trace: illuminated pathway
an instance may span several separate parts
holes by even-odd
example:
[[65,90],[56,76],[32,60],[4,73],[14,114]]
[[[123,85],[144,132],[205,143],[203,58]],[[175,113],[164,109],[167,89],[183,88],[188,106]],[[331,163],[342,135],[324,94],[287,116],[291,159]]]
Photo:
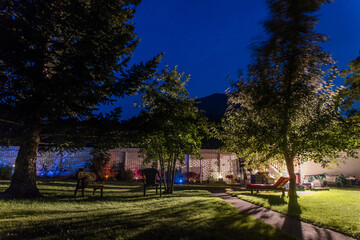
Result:
[[242,212],[252,216],[283,231],[298,238],[308,240],[326,239],[327,240],[349,240],[354,238],[352,238],[337,232],[331,230],[318,227],[308,223],[303,222],[295,218],[291,217],[285,215],[254,204],[248,202],[237,198],[225,193],[224,189],[221,191],[211,191],[213,195],[214,195],[223,199],[227,202],[231,204]]

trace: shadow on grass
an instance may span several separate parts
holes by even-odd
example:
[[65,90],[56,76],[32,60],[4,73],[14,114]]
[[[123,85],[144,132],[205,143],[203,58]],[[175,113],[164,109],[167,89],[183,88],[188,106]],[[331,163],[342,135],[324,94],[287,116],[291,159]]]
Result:
[[[302,212],[299,204],[298,203],[298,197],[290,198],[289,196],[289,198],[287,214],[288,215],[292,217],[286,217],[282,227],[282,229],[286,229],[290,231],[292,235],[293,234],[301,239],[303,239],[302,225],[300,220],[300,216]],[[321,236],[318,233],[317,236]],[[332,238],[328,238],[326,239],[330,239]]]
[[[118,202],[139,202],[147,200],[162,199],[169,199],[177,197],[182,197],[182,198],[198,196],[199,197],[214,197],[203,189],[200,189],[203,191],[194,190],[190,190],[184,191],[175,189],[174,194],[167,194],[163,193],[160,199],[160,195],[155,193],[155,189],[148,189],[145,198],[143,195],[143,190],[141,186],[137,185],[129,187],[125,186],[118,186],[114,185],[110,188],[106,187],[104,189],[103,197],[100,196],[100,192],[101,191],[97,190],[95,195],[93,195],[93,190],[90,188],[86,188],[84,193],[84,197],[81,196],[81,191],[78,191],[77,195],[74,196],[75,184],[74,188],[70,188],[67,184],[48,183],[38,187],[43,195],[43,197],[29,200],[34,203],[38,202],[45,203],[70,202],[85,202],[83,203],[115,201]],[[6,201],[17,201],[10,198],[6,197],[6,193],[0,192],[0,200],[2,199]],[[59,188],[51,188],[55,186],[57,187],[66,186],[63,189]]]
[[130,209],[116,209],[116,208],[93,211],[89,211],[85,213],[77,212],[60,217],[56,219],[48,218],[40,220],[34,220],[26,225],[22,225],[13,230],[5,231],[0,234],[0,239],[18,239],[51,238],[64,239],[68,238],[73,239],[137,239],[284,239],[289,237],[271,227],[237,212],[230,206],[224,202],[215,200],[209,201],[205,199],[183,202],[175,201],[171,203],[166,203],[165,199],[161,199],[165,202],[160,207],[156,201],[133,211]]
[[[105,182],[103,183],[106,189],[125,189],[137,191],[137,190],[134,189],[142,188],[142,184],[140,183],[128,183],[124,182],[124,183],[109,182]],[[65,182],[53,181],[44,181],[37,185],[40,187],[44,185],[48,186],[57,187],[75,188],[76,184],[76,181],[74,180],[69,180]]]
[[302,212],[300,206],[298,202],[298,197],[294,198],[289,198],[288,209],[287,214],[294,217],[299,218],[300,218],[300,216]]
[[270,206],[276,206],[287,205],[287,215],[297,218],[300,218],[300,216],[302,212],[299,204],[298,203],[298,198],[291,198],[285,197],[289,200],[285,202],[285,198],[279,195],[267,194],[254,194],[242,192],[241,195],[255,197],[261,199],[262,199],[262,201],[268,202]]
[[[272,212],[272,210],[265,208],[252,204],[253,207],[249,208],[245,213],[252,215],[257,215],[261,220],[269,218],[273,218],[272,222],[280,229],[288,233],[301,239],[304,239],[303,233],[302,224],[300,220],[300,216],[302,212],[300,207],[298,203],[298,198],[296,197],[294,198],[282,197],[278,195],[270,194],[252,194],[243,192],[241,195],[246,196],[250,196],[254,198],[259,199],[257,202],[268,203],[270,207],[275,206],[287,206],[287,214],[285,215]],[[315,237],[314,239],[323,239]],[[238,191],[235,195],[239,195]],[[322,236],[317,234],[316,236]],[[288,199],[288,201],[285,200]]]
[[266,201],[272,206],[276,206],[283,205],[287,204],[287,203],[284,198],[279,195],[267,194],[257,194],[255,195],[250,193],[244,192],[242,192],[241,195],[255,197]]

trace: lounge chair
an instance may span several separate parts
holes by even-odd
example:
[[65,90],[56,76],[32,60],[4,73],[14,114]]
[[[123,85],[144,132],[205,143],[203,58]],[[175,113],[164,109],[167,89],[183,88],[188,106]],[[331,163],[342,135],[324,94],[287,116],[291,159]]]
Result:
[[282,191],[282,197],[285,196],[285,190],[288,190],[282,187],[288,182],[290,178],[288,177],[281,177],[273,184],[247,184],[246,187],[251,190],[251,194],[253,194],[253,190],[257,190],[256,191],[258,194],[259,190],[265,190],[263,191],[269,190],[278,191]]
[[160,179],[160,175],[157,169],[153,168],[147,168],[142,170],[142,176],[144,185],[143,187],[143,191],[144,197],[146,194],[146,187],[155,186],[156,188],[156,195],[158,192],[158,187],[160,187],[160,197],[162,196],[161,181],[162,180],[157,180],[158,176]]

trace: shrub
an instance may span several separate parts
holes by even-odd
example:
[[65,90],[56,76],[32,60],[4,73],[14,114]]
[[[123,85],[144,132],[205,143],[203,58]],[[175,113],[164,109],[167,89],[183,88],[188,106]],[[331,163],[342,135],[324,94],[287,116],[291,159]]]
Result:
[[112,166],[112,171],[116,172],[115,173],[115,178],[120,181],[129,181],[134,180],[135,175],[133,171],[130,169],[125,170],[125,167],[123,163],[119,162],[119,163]]
[[4,165],[0,165],[0,179],[3,180],[7,180],[11,179],[12,175],[12,167],[10,166]]
[[142,170],[140,169],[134,169],[132,170],[136,179],[141,179],[142,177]]
[[208,178],[208,182],[211,183],[217,182],[216,181],[216,180],[214,176],[212,175],[211,174]]
[[110,154],[106,152],[99,150],[93,150],[91,154],[92,154],[93,158],[88,160],[87,159],[86,165],[91,171],[99,175],[103,176],[105,175],[104,171],[106,170],[106,166],[107,166],[110,160]]
[[130,169],[129,169],[125,170],[125,172],[124,179],[122,179],[126,181],[130,181],[134,180],[134,176],[135,176],[134,172]]
[[190,172],[187,174],[187,178],[188,182],[195,182],[200,180],[200,174],[198,174],[194,172]]

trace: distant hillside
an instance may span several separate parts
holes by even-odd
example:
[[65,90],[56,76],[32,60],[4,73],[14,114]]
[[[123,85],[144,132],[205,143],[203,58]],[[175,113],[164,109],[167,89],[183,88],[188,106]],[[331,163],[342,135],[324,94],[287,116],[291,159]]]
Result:
[[198,104],[196,104],[196,108],[197,107],[205,112],[205,115],[210,121],[215,122],[220,122],[220,119],[223,117],[227,107],[227,96],[224,94],[214,94],[198,99],[197,100]]
[[[212,94],[212,95],[205,97],[197,99],[198,104],[195,106],[204,111],[204,115],[208,118],[208,120],[212,122],[219,123],[221,122],[221,118],[223,117],[227,107],[227,96],[224,94]],[[220,149],[223,145],[221,141],[217,139],[213,138],[209,138],[211,139],[204,139],[202,142],[202,148],[205,149]]]

